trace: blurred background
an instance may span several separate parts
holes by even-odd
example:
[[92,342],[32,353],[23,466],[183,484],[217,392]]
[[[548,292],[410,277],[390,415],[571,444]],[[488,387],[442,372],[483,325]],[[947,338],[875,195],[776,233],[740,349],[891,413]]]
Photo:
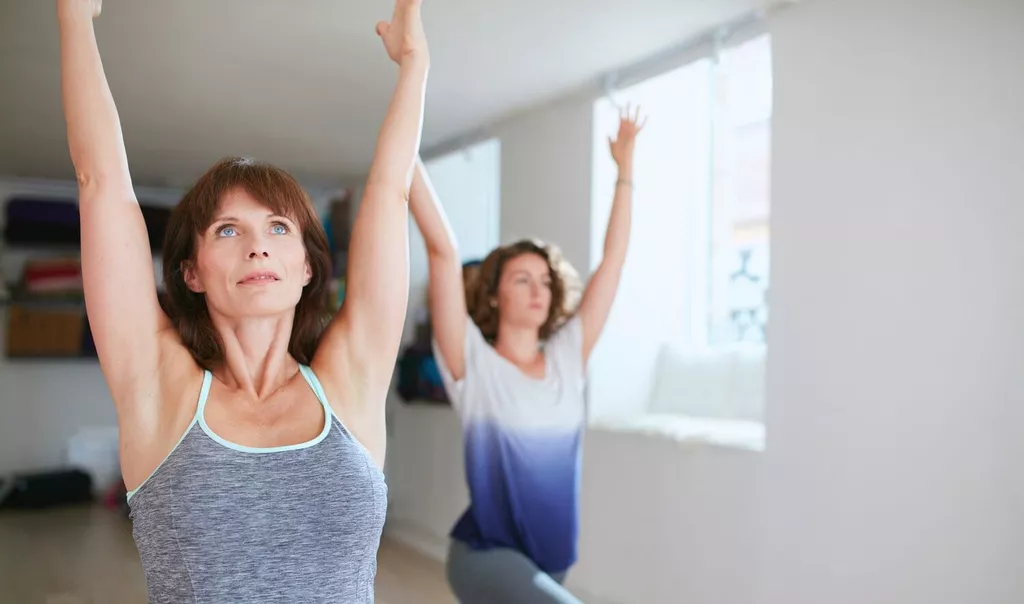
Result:
[[[1024,3],[1014,0],[802,0],[573,0],[502,3],[427,0],[423,10],[432,56],[422,154],[468,264],[502,243],[528,236],[553,241],[584,276],[598,265],[616,177],[607,145],[621,106],[639,103],[651,118],[637,145],[632,242],[618,298],[590,366],[579,560],[566,585],[584,601],[608,604],[1013,603],[1024,601],[1024,483],[1015,463],[1024,458],[1024,349],[1018,342],[1024,330],[1024,204]],[[142,603],[146,588],[124,509],[114,409],[93,350],[82,302],[75,185],[62,116],[55,2],[0,1],[0,476],[0,602]],[[396,75],[372,28],[392,13],[389,1],[107,0],[95,27],[157,263],[167,214],[192,181],[223,155],[248,155],[289,169],[307,187],[328,231],[336,258],[334,303],[343,301],[347,236]],[[412,285],[404,349],[388,404],[388,518],[380,556],[377,599],[384,604],[453,602],[442,573],[448,531],[466,504],[459,420],[445,400],[426,343],[426,253],[411,224]]]

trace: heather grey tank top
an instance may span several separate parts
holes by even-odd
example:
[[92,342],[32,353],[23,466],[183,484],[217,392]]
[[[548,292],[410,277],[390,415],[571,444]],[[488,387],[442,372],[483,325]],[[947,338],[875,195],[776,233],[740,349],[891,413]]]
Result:
[[225,440],[211,430],[203,417],[212,379],[210,372],[205,374],[195,417],[175,448],[140,487],[128,494],[134,536],[144,568],[150,604],[277,603],[286,604],[373,603],[377,553],[386,511],[386,486],[383,476],[364,447],[354,439],[331,410],[320,383],[309,367],[301,366],[301,372],[324,408],[325,424],[321,433],[308,443],[272,448],[245,447]]

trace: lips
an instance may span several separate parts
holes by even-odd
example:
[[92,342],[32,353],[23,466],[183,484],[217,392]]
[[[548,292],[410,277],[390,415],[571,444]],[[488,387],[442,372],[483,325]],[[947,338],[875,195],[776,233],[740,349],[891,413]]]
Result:
[[280,280],[277,274],[271,271],[256,271],[248,274],[239,281],[239,284],[259,284],[276,282]]

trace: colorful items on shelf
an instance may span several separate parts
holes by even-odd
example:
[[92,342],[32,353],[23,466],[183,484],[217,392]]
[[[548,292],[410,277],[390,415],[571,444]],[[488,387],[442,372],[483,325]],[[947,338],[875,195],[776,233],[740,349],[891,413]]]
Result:
[[[0,302],[9,309],[5,334],[5,353],[10,358],[51,358],[96,357],[95,346],[85,313],[81,265],[77,250],[82,240],[78,202],[73,198],[57,198],[38,195],[15,195],[6,199],[4,205],[3,236],[4,247],[45,252],[46,257],[60,251],[74,252],[65,257],[29,258],[23,267],[18,282],[13,284],[0,283]],[[152,249],[159,249],[162,245],[172,208],[139,203]]]
[[81,264],[78,257],[45,259],[31,259],[26,262],[19,282],[13,292],[6,332],[6,353],[8,357],[72,357],[95,356],[95,350],[84,312]]
[[25,295],[35,297],[71,297],[79,299],[83,298],[83,287],[81,265],[79,257],[48,259],[32,259],[27,261],[22,272],[20,284],[20,289]]

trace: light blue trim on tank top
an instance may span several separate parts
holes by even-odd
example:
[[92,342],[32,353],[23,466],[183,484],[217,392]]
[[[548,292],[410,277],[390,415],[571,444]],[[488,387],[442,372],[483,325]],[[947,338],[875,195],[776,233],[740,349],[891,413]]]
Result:
[[309,366],[299,365],[300,371],[325,411],[324,427],[320,434],[312,440],[294,445],[267,448],[249,447],[230,442],[213,432],[206,423],[204,413],[205,408],[212,382],[212,372],[204,371],[203,381],[197,404],[197,408],[192,420],[172,449],[139,486],[127,493],[125,500],[129,501],[152,477],[166,462],[195,426],[199,424],[204,433],[217,443],[231,449],[249,453],[270,453],[301,449],[312,446],[322,441],[329,434],[335,415],[330,407],[321,384],[315,374]]
[[204,413],[208,389],[204,393],[200,400],[197,411],[198,422],[202,430],[212,439],[223,446],[241,452],[259,454],[283,452],[307,448],[317,444],[326,438],[331,428],[333,414],[327,402],[322,387],[310,368],[300,365],[300,371],[307,383],[314,392],[324,410],[324,425],[320,434],[312,440],[297,444],[272,447],[254,447],[242,445],[229,441],[215,433],[207,424]]
[[205,403],[205,401],[208,396],[212,380],[212,375],[209,371],[205,371],[197,406],[197,411],[194,415],[190,423],[169,453],[164,458],[158,465],[143,481],[140,485],[133,490],[127,492],[126,499],[129,502],[133,495],[137,493],[164,464],[170,456],[180,445],[192,429],[197,423],[199,415],[199,411]]

